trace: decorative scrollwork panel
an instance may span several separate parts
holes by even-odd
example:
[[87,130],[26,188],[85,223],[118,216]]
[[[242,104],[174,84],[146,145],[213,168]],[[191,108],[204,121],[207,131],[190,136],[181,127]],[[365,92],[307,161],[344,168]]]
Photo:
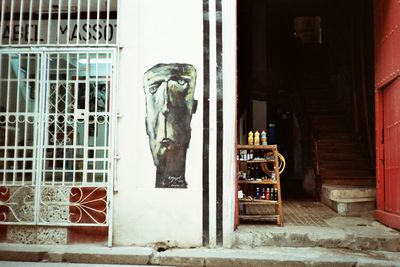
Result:
[[90,224],[102,226],[106,226],[108,222],[107,213],[107,188],[101,187],[79,187],[43,186],[41,192],[39,222],[41,224],[64,224],[73,225]]
[[34,223],[35,215],[35,188],[31,186],[0,186],[0,222],[7,223],[23,224],[30,223]]

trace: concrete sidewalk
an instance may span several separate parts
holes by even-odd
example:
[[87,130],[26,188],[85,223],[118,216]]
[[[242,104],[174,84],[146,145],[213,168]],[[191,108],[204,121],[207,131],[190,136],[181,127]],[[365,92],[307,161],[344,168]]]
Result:
[[64,246],[4,244],[0,245],[0,260],[5,261],[59,262],[82,263],[123,264],[152,265],[191,266],[287,266],[338,266],[343,267],[352,266],[364,267],[371,266],[400,266],[400,253],[396,252],[372,251],[357,251],[341,249],[311,248],[269,247],[264,247],[244,249],[205,248],[183,249],[170,249],[160,252],[150,247],[115,247],[111,248],[89,245],[68,245]]

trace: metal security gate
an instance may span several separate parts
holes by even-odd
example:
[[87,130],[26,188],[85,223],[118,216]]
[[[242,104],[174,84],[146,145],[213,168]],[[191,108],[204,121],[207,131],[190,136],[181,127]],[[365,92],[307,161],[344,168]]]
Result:
[[0,182],[0,197],[1,205],[0,222],[4,224],[36,224],[35,196],[36,192],[36,168],[38,128],[39,114],[39,99],[38,95],[40,86],[41,66],[41,54],[35,53],[15,53],[5,54],[1,53],[1,59],[0,72],[1,76],[0,93]]
[[100,226],[108,229],[108,244],[111,245],[112,229],[112,191],[114,160],[114,144],[115,114],[113,110],[113,102],[115,91],[115,64],[118,46],[117,22],[118,0],[8,0],[0,2],[0,224],[15,225],[80,226],[85,227]]
[[39,48],[35,51],[20,49],[1,50],[0,57],[0,224],[76,226],[100,226],[109,227],[109,245],[111,241],[112,195],[114,148],[114,130],[115,116],[113,110],[115,75],[114,71],[116,52],[115,48],[97,49],[51,49]]

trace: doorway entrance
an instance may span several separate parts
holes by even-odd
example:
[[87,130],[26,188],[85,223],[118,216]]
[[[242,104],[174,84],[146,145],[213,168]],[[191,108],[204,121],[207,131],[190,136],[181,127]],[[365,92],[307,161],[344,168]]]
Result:
[[[247,144],[247,135],[249,131],[266,131],[268,144],[276,144],[286,163],[285,169],[281,175],[282,200],[304,200],[321,201],[330,206],[338,212],[340,199],[332,200],[333,189],[374,188],[375,182],[373,56],[373,26],[372,1],[315,1],[311,0],[295,1],[257,0],[250,3],[238,0],[238,89],[237,138],[239,144]],[[376,202],[372,192],[369,204],[356,211],[372,210]]]

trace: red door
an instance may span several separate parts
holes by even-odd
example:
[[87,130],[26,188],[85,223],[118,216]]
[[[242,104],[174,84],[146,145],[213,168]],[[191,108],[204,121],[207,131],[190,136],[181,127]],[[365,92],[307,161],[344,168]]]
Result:
[[374,0],[375,46],[375,85],[376,133],[377,157],[376,161],[377,171],[377,209],[374,214],[376,219],[394,228],[400,229],[400,48],[400,2],[396,0]]

